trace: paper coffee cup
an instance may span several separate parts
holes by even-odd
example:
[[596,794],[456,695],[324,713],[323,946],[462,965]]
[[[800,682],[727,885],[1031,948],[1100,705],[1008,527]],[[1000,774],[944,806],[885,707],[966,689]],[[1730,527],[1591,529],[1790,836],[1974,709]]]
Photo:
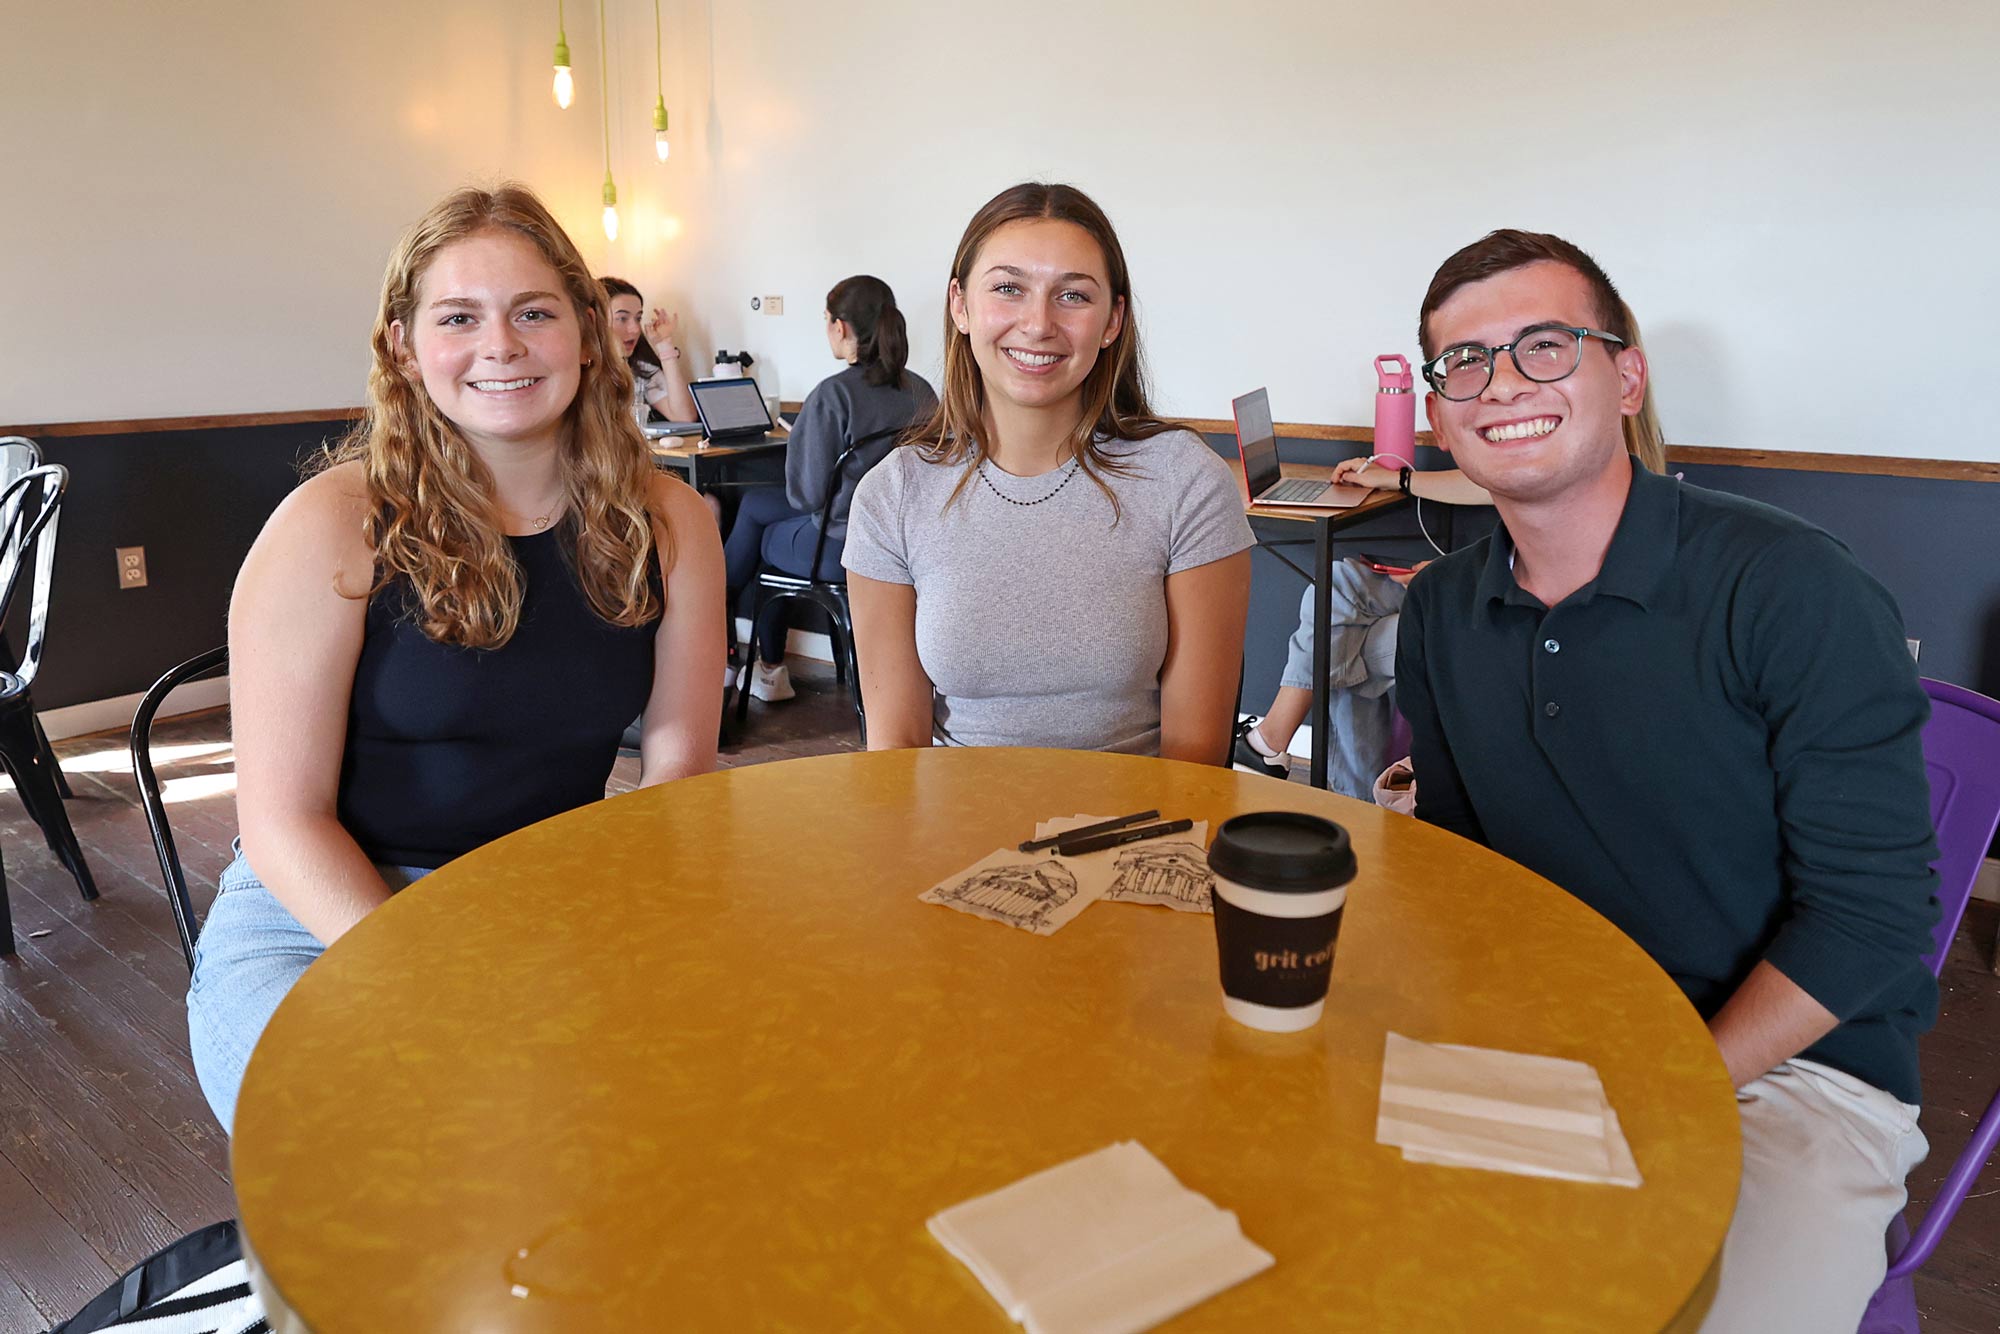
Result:
[[1270,1031],[1295,1031],[1315,1025],[1322,1016],[1348,887],[1357,867],[1346,830],[1331,821],[1290,811],[1241,815],[1222,824],[1209,848],[1208,861],[1215,878],[1213,906],[1225,1013],[1247,1026]]

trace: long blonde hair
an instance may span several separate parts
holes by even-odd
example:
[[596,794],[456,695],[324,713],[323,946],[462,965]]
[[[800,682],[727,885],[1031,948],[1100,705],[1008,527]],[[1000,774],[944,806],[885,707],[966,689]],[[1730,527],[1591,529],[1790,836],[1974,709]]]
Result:
[[[1068,445],[1080,469],[1110,497],[1116,514],[1118,502],[1103,476],[1129,474],[1131,465],[1099,447],[1103,440],[1143,440],[1175,428],[1154,415],[1149,403],[1137,319],[1126,261],[1112,225],[1100,207],[1082,191],[1070,185],[1027,182],[1006,189],[982,206],[970,221],[956,249],[951,272],[962,292],[970,289],[973,265],[986,241],[1001,228],[1015,221],[1051,219],[1078,225],[1094,239],[1103,254],[1112,297],[1123,302],[1126,313],[1119,334],[1100,354],[1082,386],[1083,410]],[[988,456],[984,424],[986,392],[968,335],[959,331],[947,306],[944,321],[944,371],[938,405],[927,419],[914,424],[904,438],[929,462],[966,465],[951,500],[968,486],[974,468]]]
[[[462,188],[437,203],[403,236],[389,260],[371,340],[373,355],[365,416],[321,461],[320,467],[358,459],[364,467],[369,505],[365,532],[376,561],[371,597],[399,577],[408,579],[420,628],[434,641],[477,648],[504,646],[519,625],[523,586],[495,503],[491,473],[458,428],[440,411],[394,344],[392,325],[413,326],[421,279],[441,249],[485,230],[503,230],[527,239],[557,274],[581,325],[583,366],[578,391],[563,420],[560,470],[567,510],[562,527],[566,554],[593,612],[614,626],[637,626],[661,615],[663,586],[653,578],[655,535],[648,499],[653,473],[649,450],[630,412],[633,377],[611,334],[607,300],[575,246],[537,196],[512,182],[493,189]],[[662,567],[671,565],[671,548],[658,552]]]

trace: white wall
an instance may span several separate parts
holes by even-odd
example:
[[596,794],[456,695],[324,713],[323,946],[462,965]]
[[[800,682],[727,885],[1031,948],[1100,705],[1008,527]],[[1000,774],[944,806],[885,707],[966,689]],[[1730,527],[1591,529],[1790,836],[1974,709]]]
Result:
[[[596,198],[602,174],[594,82],[579,75],[579,106],[564,117],[548,95],[555,6],[451,0],[301,4],[300,0],[6,0],[7,75],[0,82],[0,264],[0,422],[93,420],[337,407],[360,403],[368,364],[367,341],[385,261],[400,231],[451,186],[516,176],[535,185],[594,257],[603,250]],[[595,11],[572,3],[572,46],[595,46]]]
[[[945,269],[964,221],[994,191],[1024,177],[1071,180],[1095,194],[1122,230],[1162,409],[1191,416],[1226,417],[1231,395],[1267,382],[1281,419],[1368,423],[1373,353],[1413,349],[1414,309],[1438,260],[1494,225],[1555,229],[1597,254],[1645,323],[1670,437],[1680,443],[1969,459],[2000,457],[1980,348],[2000,296],[2000,190],[1988,144],[2000,114],[2000,7],[1983,0],[1833,0],[1815,7],[1684,0],[1658,13],[1591,0],[1422,9],[1346,0],[1273,0],[1228,8],[1185,0],[1086,0],[1030,12],[894,0],[663,0],[675,154],[664,168],[651,157],[652,5],[610,0],[613,163],[624,203],[622,239],[607,246],[597,225],[596,19],[587,0],[568,5],[579,102],[557,114],[546,92],[554,7],[539,0],[12,4],[8,5],[13,72],[0,89],[0,151],[12,197],[0,214],[6,317],[0,320],[0,421],[70,420],[327,407],[358,402],[380,265],[401,226],[454,183],[512,175],[543,191],[592,259],[684,312],[692,352],[749,345],[771,390],[798,398],[832,368],[819,332],[824,290],[854,271],[885,277],[909,311],[919,370],[936,371]],[[784,316],[752,315],[751,295],[785,295]]]
[[[2000,302],[2000,182],[1989,143],[2000,114],[2000,6],[1985,0],[1792,4],[1686,0],[1654,9],[1584,0],[1416,7],[1343,0],[1272,0],[1246,5],[1079,0],[1015,21],[990,8],[886,0],[846,7],[806,0],[713,4],[713,32],[684,46],[684,121],[695,133],[664,196],[700,223],[643,261],[701,307],[713,339],[762,355],[793,398],[830,370],[818,329],[825,289],[848,272],[873,271],[893,284],[911,317],[920,370],[937,366],[942,295],[953,244],[975,208],[998,189],[1024,177],[1069,180],[1094,193],[1118,225],[1131,262],[1160,405],[1184,416],[1228,417],[1230,396],[1267,382],[1281,420],[1370,423],[1374,353],[1413,350],[1416,305],[1439,260],[1496,225],[1556,230],[1590,249],[1621,285],[1645,327],[1670,438],[1679,443],[1964,459],[2000,457],[1980,347]],[[749,296],[784,293],[783,318],[751,316]]]

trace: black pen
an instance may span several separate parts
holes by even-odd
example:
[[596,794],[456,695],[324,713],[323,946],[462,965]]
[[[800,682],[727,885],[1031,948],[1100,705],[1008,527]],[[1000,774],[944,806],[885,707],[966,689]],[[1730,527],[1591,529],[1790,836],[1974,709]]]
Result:
[[1095,823],[1044,838],[1027,840],[1018,845],[1019,851],[1026,853],[1040,851],[1070,841],[1124,828],[1142,821],[1158,818],[1159,810],[1152,809]]
[[1162,823],[1115,831],[1091,837],[1060,842],[1054,847],[1058,856],[1074,856],[1106,849],[1134,842],[1161,837],[1190,830],[1193,824],[1192,819],[1181,819]]

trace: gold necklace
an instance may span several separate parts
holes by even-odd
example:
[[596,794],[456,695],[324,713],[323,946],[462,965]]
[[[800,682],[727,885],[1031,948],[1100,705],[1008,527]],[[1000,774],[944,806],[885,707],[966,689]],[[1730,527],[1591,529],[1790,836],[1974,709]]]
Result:
[[566,497],[560,493],[546,513],[539,516],[526,518],[534,531],[539,532],[546,530],[552,522],[555,516],[562,508]]

